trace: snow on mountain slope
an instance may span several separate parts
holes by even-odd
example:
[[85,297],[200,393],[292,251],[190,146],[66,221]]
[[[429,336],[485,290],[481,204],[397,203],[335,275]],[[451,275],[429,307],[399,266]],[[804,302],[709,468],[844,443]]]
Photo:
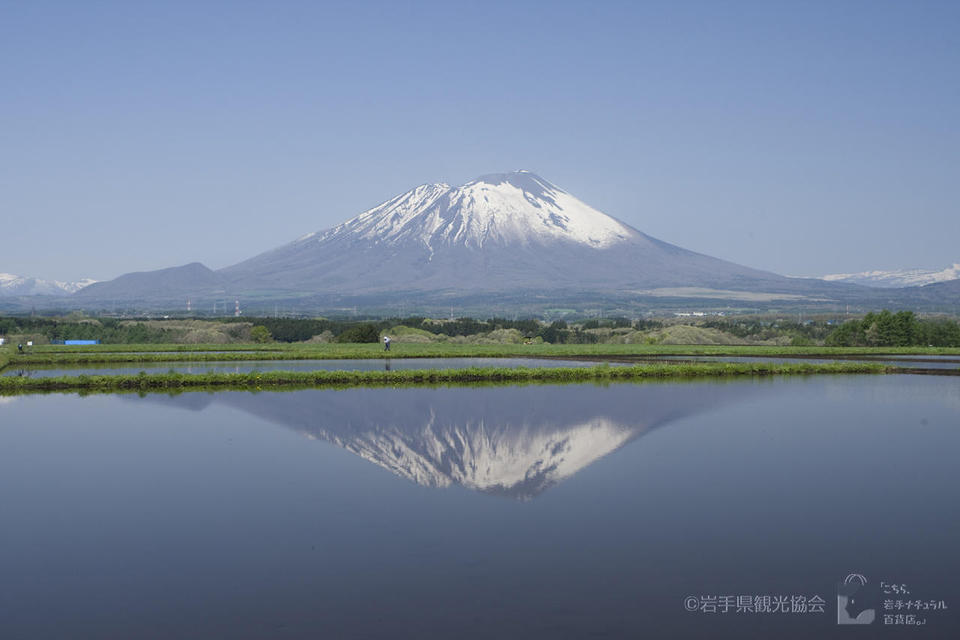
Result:
[[69,293],[74,293],[81,289],[98,282],[98,280],[89,278],[85,278],[78,281],[64,283],[57,281],[54,282]]
[[596,248],[604,248],[635,235],[629,228],[526,170],[513,173],[483,176],[455,189],[445,184],[423,185],[388,201],[326,232],[309,236],[319,242],[345,234],[390,245],[406,242],[421,243],[428,248],[435,244],[455,244],[478,249],[490,244],[509,245],[547,244],[552,241],[568,241]]
[[88,278],[72,282],[66,282],[19,276],[0,272],[0,296],[56,295],[67,295],[75,292],[98,281]]
[[821,277],[824,281],[849,283],[875,287],[895,288],[924,285],[960,279],[960,263],[954,263],[953,265],[942,270],[910,269],[885,271],[879,270],[856,273],[838,274],[832,274]]

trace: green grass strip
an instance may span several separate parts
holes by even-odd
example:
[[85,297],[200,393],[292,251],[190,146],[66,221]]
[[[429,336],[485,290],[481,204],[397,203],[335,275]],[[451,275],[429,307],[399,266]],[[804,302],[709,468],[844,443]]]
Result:
[[52,378],[0,377],[0,393],[11,394],[48,391],[171,390],[194,388],[216,389],[221,388],[261,389],[296,385],[316,388],[354,386],[382,386],[454,383],[497,382],[590,382],[639,380],[646,379],[829,374],[876,374],[894,372],[897,368],[878,364],[849,362],[822,364],[788,363],[721,363],[652,364],[620,367],[605,366],[569,368],[480,368],[433,370],[367,371],[322,371],[302,372],[280,371],[237,373],[184,374],[176,373],[125,375],[73,376]]

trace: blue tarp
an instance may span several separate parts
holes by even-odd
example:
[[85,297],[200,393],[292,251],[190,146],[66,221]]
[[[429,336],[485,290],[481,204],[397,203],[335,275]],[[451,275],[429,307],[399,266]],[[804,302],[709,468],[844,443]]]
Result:
[[100,344],[100,340],[65,340],[63,345],[93,345]]

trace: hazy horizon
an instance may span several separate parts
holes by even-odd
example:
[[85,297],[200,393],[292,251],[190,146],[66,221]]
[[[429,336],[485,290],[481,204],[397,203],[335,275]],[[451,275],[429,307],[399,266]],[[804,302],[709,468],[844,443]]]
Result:
[[960,160],[960,90],[952,80],[960,61],[960,5],[945,2],[778,5],[763,3],[551,3],[366,3],[332,7],[297,1],[261,6],[227,3],[139,5],[110,1],[79,4],[60,2],[9,5],[0,11],[0,150],[0,211],[6,227],[0,272],[58,280],[101,279],[198,261],[217,269],[339,223],[423,182],[463,183],[480,175],[523,168],[535,172],[590,205],[650,235],[697,252],[785,275],[819,275],[883,269],[944,268],[960,260],[957,171]]

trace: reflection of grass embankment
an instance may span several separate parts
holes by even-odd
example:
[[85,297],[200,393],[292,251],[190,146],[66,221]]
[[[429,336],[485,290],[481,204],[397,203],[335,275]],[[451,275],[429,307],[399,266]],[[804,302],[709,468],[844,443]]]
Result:
[[123,375],[76,376],[52,378],[0,377],[0,393],[14,393],[45,391],[78,391],[212,389],[257,389],[296,386],[312,387],[379,386],[489,382],[594,382],[673,378],[682,379],[713,377],[827,374],[877,374],[896,370],[879,364],[846,362],[822,364],[788,363],[717,363],[652,364],[624,367],[601,366],[585,368],[480,368],[433,370],[367,371],[320,371],[302,372],[280,371],[237,373],[182,374],[178,373]]

